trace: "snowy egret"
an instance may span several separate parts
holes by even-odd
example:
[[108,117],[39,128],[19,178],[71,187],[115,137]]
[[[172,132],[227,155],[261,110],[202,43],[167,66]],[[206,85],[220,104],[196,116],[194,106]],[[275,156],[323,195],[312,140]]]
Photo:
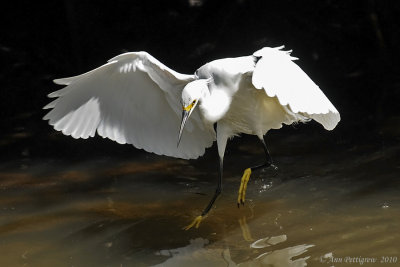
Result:
[[219,173],[216,191],[206,208],[186,229],[199,226],[200,222],[209,211],[222,190],[223,159],[226,145],[229,138],[241,133],[256,135],[262,143],[267,158],[264,164],[246,169],[241,180],[237,203],[244,204],[247,184],[252,171],[259,168],[274,166],[263,137],[269,130],[281,128],[283,124],[291,124],[295,122],[304,122],[313,119],[321,124],[326,130],[333,130],[340,120],[340,114],[315,83],[292,61],[298,59],[291,56],[291,51],[284,51],[283,46],[274,48],[265,47],[249,56],[219,59],[208,63],[199,68],[194,75],[186,75],[178,73],[163,64],[146,52],[133,52],[121,54],[109,60],[107,64],[78,76],[54,80],[55,84],[66,85],[63,89],[53,92],[48,96],[56,99],[43,108],[52,110],[44,117],[55,129],[75,138],[84,138],[93,137],[96,132],[101,136],[115,141],[121,144],[131,144],[138,148],[161,155],[193,160],[204,154],[205,149],[217,141],[219,160]]

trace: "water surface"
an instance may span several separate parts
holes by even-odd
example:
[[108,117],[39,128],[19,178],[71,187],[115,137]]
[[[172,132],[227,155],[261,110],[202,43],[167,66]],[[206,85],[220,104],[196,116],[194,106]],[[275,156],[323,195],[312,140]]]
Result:
[[[203,210],[215,189],[217,173],[215,149],[208,150],[206,156],[197,160],[189,161],[158,156],[123,146],[125,156],[96,152],[86,154],[88,150],[108,145],[106,140],[85,147],[84,142],[73,140],[63,147],[64,151],[70,148],[74,156],[48,156],[36,156],[22,145],[18,147],[21,156],[4,160],[0,165],[0,266],[257,266],[371,266],[380,266],[382,260],[387,260],[386,266],[397,266],[396,260],[400,255],[400,201],[399,164],[400,144],[387,145],[377,144],[352,145],[334,141],[322,131],[313,135],[297,132],[288,136],[273,132],[267,140],[278,171],[267,169],[253,173],[248,187],[246,204],[240,208],[236,207],[237,192],[242,170],[262,160],[262,148],[253,138],[236,139],[228,145],[225,162],[224,191],[199,229],[181,230]],[[28,134],[3,139],[3,148],[9,140],[29,138]],[[50,143],[67,140],[58,134],[48,139]],[[80,147],[85,153],[80,154],[74,146]],[[365,263],[375,258],[375,263]],[[125,152],[132,149],[132,156]]]

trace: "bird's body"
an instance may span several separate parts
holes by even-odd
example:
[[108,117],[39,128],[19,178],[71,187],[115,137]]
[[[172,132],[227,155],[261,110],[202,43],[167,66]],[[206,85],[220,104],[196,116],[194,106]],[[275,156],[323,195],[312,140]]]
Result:
[[252,83],[252,74],[255,68],[257,62],[255,56],[248,56],[244,57],[221,59],[210,62],[198,69],[197,74],[199,78],[206,79],[211,78],[213,82],[209,87],[210,95],[201,103],[199,107],[205,121],[211,123],[217,123],[224,124],[231,132],[230,136],[242,133],[254,135],[263,136],[268,130],[273,129],[281,128],[282,123],[290,124],[297,121],[306,119],[302,116],[296,115],[284,106],[281,105],[276,97],[270,97],[263,91],[255,89]]
[[[54,128],[76,138],[87,138],[97,133],[120,143],[128,143],[154,153],[187,159],[196,158],[204,154],[206,148],[217,140],[220,163],[220,172],[217,189],[211,201],[202,214],[189,228],[200,223],[201,217],[207,214],[221,190],[223,157],[228,138],[241,133],[256,135],[263,143],[267,158],[266,163],[246,170],[239,193],[238,203],[244,203],[245,186],[252,170],[273,165],[262,137],[271,129],[281,128],[283,124],[290,124],[314,119],[331,131],[341,119],[339,113],[314,82],[294,63],[289,51],[283,51],[279,48],[270,48],[266,47],[249,56],[214,60],[202,66],[192,75],[184,75],[171,70],[146,52],[125,53],[112,59],[106,64],[90,72],[74,77],[55,80],[58,84],[68,85],[48,96],[58,98],[44,108],[53,108],[45,117]],[[178,147],[175,141],[179,134]],[[180,114],[183,120],[179,123]]]

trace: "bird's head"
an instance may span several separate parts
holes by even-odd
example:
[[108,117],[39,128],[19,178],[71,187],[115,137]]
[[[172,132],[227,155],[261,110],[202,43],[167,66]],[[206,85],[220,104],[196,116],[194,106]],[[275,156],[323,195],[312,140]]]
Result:
[[190,82],[184,88],[182,92],[181,100],[182,106],[182,117],[181,124],[179,132],[178,141],[178,147],[180,142],[183,130],[187,120],[201,99],[203,95],[204,90],[208,90],[208,81],[205,79],[201,79]]

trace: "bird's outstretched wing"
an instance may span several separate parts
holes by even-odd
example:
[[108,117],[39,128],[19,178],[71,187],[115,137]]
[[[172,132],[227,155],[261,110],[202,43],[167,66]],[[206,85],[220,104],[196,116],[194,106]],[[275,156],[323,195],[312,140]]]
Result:
[[272,97],[276,96],[281,105],[289,107],[293,113],[297,113],[303,116],[313,119],[322,124],[325,129],[332,130],[340,120],[340,114],[319,88],[299,66],[292,61],[298,59],[290,56],[290,51],[281,51],[283,47],[271,48],[266,47],[257,51],[253,55],[259,59],[253,72],[252,81],[253,85],[258,89],[264,89],[268,96]]
[[52,110],[42,119],[49,120],[49,124],[66,135],[70,135],[75,138],[84,138],[93,137],[96,132],[101,136],[115,141],[122,144],[128,143],[144,150],[158,154],[187,159],[196,158],[204,154],[205,148],[211,146],[215,138],[215,131],[211,128],[205,127],[199,115],[198,110],[194,111],[184,130],[183,137],[178,148],[177,143],[182,107],[180,101],[182,89],[189,82],[196,78],[192,75],[185,75],[176,72],[167,67],[146,52],[135,52],[122,54],[108,61],[108,63],[94,70],[78,76],[54,80],[56,84],[67,85],[62,89],[52,93],[48,97],[57,97],[54,101],[43,108]]

